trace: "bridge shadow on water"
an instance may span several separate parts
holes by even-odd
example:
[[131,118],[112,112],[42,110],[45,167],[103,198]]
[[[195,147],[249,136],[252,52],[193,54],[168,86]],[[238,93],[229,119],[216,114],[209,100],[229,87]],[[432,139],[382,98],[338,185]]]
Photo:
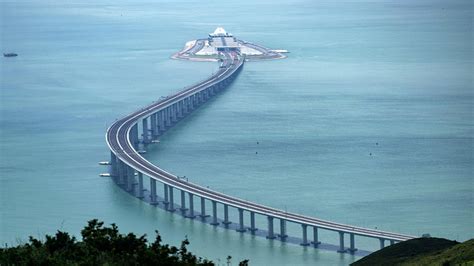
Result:
[[[174,203],[173,214],[189,219],[192,219],[198,222],[204,223],[214,227],[219,227],[224,229],[233,230],[238,234],[246,234],[267,239],[268,231],[263,229],[258,229],[253,232],[247,229],[245,232],[238,232],[239,227],[238,223],[231,222],[230,224],[224,224],[224,220],[217,218],[219,225],[211,225],[212,221],[211,216],[207,215],[203,218],[198,210],[194,210],[194,217],[189,217],[187,211],[183,211],[180,209],[181,205]],[[151,203],[151,194],[149,190],[145,189],[143,191],[143,198],[139,199],[157,208],[167,211],[166,206],[164,203],[164,198],[157,194],[157,203]],[[340,246],[327,243],[321,243],[316,246],[312,243],[307,246],[303,246],[301,247],[310,249],[312,248],[327,251],[338,252]],[[282,239],[279,234],[275,234],[276,238],[268,240],[270,241],[277,241],[297,245],[301,245],[304,239],[293,236],[288,236]],[[347,249],[346,254],[354,256],[366,256],[373,252],[364,250],[358,250],[354,252],[349,252]],[[134,197],[137,197],[136,192],[138,188],[138,183],[133,183],[133,191],[127,191],[125,187],[116,183],[122,190]]]

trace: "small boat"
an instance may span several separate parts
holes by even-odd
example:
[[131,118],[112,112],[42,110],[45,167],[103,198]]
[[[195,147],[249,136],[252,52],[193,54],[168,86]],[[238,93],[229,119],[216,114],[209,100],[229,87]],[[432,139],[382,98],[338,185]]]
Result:
[[15,57],[19,55],[15,53],[14,53],[3,53],[3,56],[6,57]]

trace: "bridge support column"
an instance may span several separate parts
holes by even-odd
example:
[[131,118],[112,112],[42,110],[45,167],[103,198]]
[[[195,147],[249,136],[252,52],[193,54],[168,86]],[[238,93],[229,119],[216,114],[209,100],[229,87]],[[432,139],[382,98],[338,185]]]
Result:
[[117,175],[117,158],[113,152],[110,152],[110,174],[113,179],[115,179]]
[[177,122],[177,103],[176,103],[172,105],[171,106],[171,120],[173,123]]
[[156,184],[156,180],[152,178],[150,178],[150,202],[152,205],[156,205],[157,203]]
[[126,173],[125,164],[120,160],[118,160],[117,165],[118,175],[116,180],[117,184],[121,186],[125,184],[125,177]]
[[192,196],[195,196],[191,193],[188,193],[189,201],[189,210],[188,215],[187,217],[192,219],[196,217],[194,214],[194,200],[193,202],[194,197]]
[[267,216],[268,224],[268,228],[267,239],[274,239],[276,238],[274,234],[273,219],[273,217],[269,216]]
[[250,212],[250,226],[249,230],[250,230],[253,235],[257,229],[255,226],[255,214],[254,212]]
[[313,229],[313,239],[312,243],[314,247],[318,247],[321,242],[319,240],[318,227],[314,226]]
[[206,215],[205,199],[204,197],[201,197],[201,212],[200,216],[202,220],[203,218],[203,220],[210,215]]
[[165,114],[164,110],[162,110],[158,112],[158,120],[159,132],[160,134],[166,130],[165,121]]
[[168,185],[169,191],[169,204],[168,211],[173,212],[175,211],[174,205],[173,188],[173,187]]
[[132,167],[128,166],[127,173],[127,190],[128,192],[132,192],[133,195],[134,186],[134,169]]
[[301,224],[302,228],[302,236],[303,240],[301,244],[303,246],[309,246],[310,244],[307,239],[307,225],[305,224]]
[[380,249],[383,249],[385,246],[385,239],[381,238],[379,239],[380,243]]
[[246,230],[244,226],[244,220],[243,213],[243,209],[239,208],[238,210],[239,214],[239,228],[236,230],[239,232],[245,232]]
[[353,253],[357,251],[357,248],[355,248],[355,235],[352,233],[350,233],[350,248],[347,250],[351,253]]
[[187,98],[188,100],[188,105],[190,110],[192,111],[194,110],[194,106],[193,95],[192,95]]
[[179,103],[179,118],[183,118],[185,113],[184,99],[183,101],[182,99]]
[[394,240],[390,240],[390,245],[394,245],[395,243],[395,241]]
[[143,183],[143,174],[140,172],[138,172],[138,190],[137,197],[141,199],[144,197],[143,192],[144,192]]
[[209,224],[213,225],[217,225],[220,223],[217,220],[217,202],[213,200],[211,201],[212,203],[213,219],[213,221]]
[[231,222],[229,220],[228,209],[228,205],[226,204],[224,204],[224,219],[223,223],[226,227],[227,226],[233,222]]
[[131,133],[130,140],[135,150],[138,150],[138,142],[139,144],[138,137],[138,124],[136,124],[131,128],[130,135]]
[[344,232],[340,231],[339,232],[339,243],[340,241],[339,246],[339,250],[338,248],[337,252],[342,253],[346,252],[344,245]]
[[151,139],[153,140],[157,139],[158,134],[157,119],[157,113],[155,113],[150,116],[151,126]]
[[148,144],[149,142],[148,135],[149,137],[148,122],[148,118],[143,118],[142,123],[142,129],[143,131],[142,136],[142,140],[143,144]]
[[286,239],[288,235],[286,233],[286,220],[282,219],[280,219],[280,236],[281,240],[285,240]]
[[171,122],[170,115],[169,116],[170,112],[170,110],[169,112],[170,107],[166,107],[163,111],[164,111],[164,115],[165,129],[171,126]]
[[163,184],[164,186],[164,198],[163,202],[165,206],[165,209],[168,210],[169,208],[169,197],[168,195],[169,191],[168,186],[167,184]]
[[185,196],[185,191],[181,190],[181,205],[180,210],[182,211],[183,215],[187,209],[186,207]]

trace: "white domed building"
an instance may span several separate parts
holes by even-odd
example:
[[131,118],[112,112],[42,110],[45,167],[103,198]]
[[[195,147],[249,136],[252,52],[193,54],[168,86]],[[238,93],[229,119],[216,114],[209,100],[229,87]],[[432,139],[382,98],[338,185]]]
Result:
[[240,51],[240,47],[238,42],[236,38],[231,34],[226,32],[224,28],[220,27],[218,27],[214,32],[209,34],[209,39],[208,37],[209,45],[213,47],[218,51]]

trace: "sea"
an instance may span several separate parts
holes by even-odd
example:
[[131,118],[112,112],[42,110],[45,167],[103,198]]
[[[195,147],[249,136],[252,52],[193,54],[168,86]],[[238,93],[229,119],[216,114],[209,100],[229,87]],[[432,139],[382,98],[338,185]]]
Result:
[[[0,244],[10,246],[27,242],[30,235],[41,239],[61,229],[79,237],[89,219],[98,218],[107,224],[116,223],[121,231],[147,235],[153,241],[157,229],[167,244],[178,245],[184,238],[189,238],[191,251],[220,265],[227,265],[227,255],[232,256],[231,265],[248,258],[251,265],[347,265],[361,257],[286,243],[214,227],[164,211],[140,201],[121,190],[110,178],[98,177],[108,169],[97,164],[111,157],[104,138],[107,127],[117,119],[152,102],[206,78],[218,69],[218,63],[171,60],[170,56],[181,49],[187,41],[205,37],[219,25],[237,37],[273,49],[285,49],[290,52],[287,59],[246,63],[242,72],[230,87],[161,137],[161,142],[150,147],[145,157],[163,168],[196,183],[224,193],[284,210],[342,223],[420,236],[424,234],[461,241],[474,238],[474,153],[473,24],[474,2],[467,0],[343,0],[242,0],[238,1],[144,0],[0,0],[0,47],[2,53],[15,52],[18,57],[0,58]],[[365,250],[378,250],[379,240],[356,237],[356,247]],[[320,231],[320,241],[338,245],[338,233]],[[288,223],[288,234],[301,236],[301,227]],[[258,227],[266,228],[264,217],[257,217]],[[231,218],[235,220],[237,213],[232,209]]]

